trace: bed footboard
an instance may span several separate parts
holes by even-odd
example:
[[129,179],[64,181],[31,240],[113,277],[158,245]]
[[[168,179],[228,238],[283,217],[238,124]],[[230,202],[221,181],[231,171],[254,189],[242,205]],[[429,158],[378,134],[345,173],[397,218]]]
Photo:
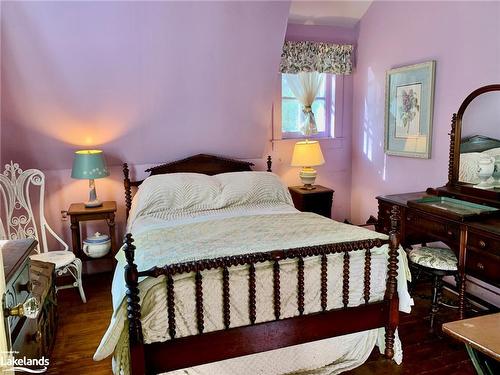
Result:
[[[390,236],[388,240],[375,239],[347,242],[242,255],[169,265],[139,272],[134,262],[134,241],[130,233],[126,235],[124,248],[127,262],[125,277],[127,288],[127,313],[129,325],[130,367],[132,375],[164,372],[285,347],[385,326],[386,332],[385,357],[392,358],[394,354],[395,331],[398,325],[399,305],[397,290],[397,279],[399,239],[398,231],[399,215],[398,206],[392,208]],[[166,277],[167,295],[168,328],[171,339],[160,343],[144,344],[142,332],[138,280],[140,276],[158,277],[162,275]],[[174,274],[195,272],[195,292],[197,335],[176,338],[175,296]],[[222,298],[224,330],[204,333],[203,280],[202,271],[218,268],[222,273]],[[251,325],[231,328],[229,266],[248,265],[249,320]],[[273,266],[273,285],[274,321],[256,323],[256,296],[255,265],[262,262],[271,262]],[[290,318],[281,318],[280,292],[280,262],[284,259],[297,259],[297,296],[298,316]],[[321,312],[304,315],[304,257],[319,256],[321,260],[320,288]],[[388,268],[385,295],[383,301],[370,303],[371,249],[388,243]],[[343,308],[327,310],[328,295],[327,290],[327,254],[343,253],[342,300]],[[348,308],[350,251],[365,250],[363,292],[364,304]]]

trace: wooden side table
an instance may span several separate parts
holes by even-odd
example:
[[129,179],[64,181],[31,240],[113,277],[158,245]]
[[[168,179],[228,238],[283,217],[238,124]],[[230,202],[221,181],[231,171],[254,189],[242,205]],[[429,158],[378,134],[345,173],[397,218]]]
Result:
[[302,186],[293,186],[288,188],[291,194],[294,205],[299,211],[308,212],[312,212],[326,217],[331,219],[331,212],[334,190],[318,185],[314,185],[316,189],[310,190],[302,189]]
[[[82,260],[84,274],[90,274],[113,271],[115,263],[114,256],[116,252],[115,214],[117,209],[116,201],[104,201],[101,207],[88,208],[82,203],[75,203],[71,204],[67,214],[70,216],[71,224],[72,239],[73,251],[76,256]],[[94,220],[105,220],[108,226],[111,243],[111,250],[107,255],[101,258],[90,258],[82,251],[82,242],[80,230],[80,222],[91,221]]]

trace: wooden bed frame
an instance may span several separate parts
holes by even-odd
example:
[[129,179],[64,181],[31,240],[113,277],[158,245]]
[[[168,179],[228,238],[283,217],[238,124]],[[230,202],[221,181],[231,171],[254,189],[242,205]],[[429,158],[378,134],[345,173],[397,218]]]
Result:
[[[132,375],[160,373],[319,340],[385,326],[385,357],[392,358],[394,354],[393,346],[399,318],[399,303],[397,291],[397,271],[399,240],[398,228],[399,216],[398,208],[394,205],[391,218],[391,230],[388,240],[375,239],[278,250],[168,265],[160,265],[151,269],[139,271],[134,263],[134,241],[130,233],[126,234],[124,249],[126,257],[125,277],[127,288],[127,301],[130,354],[130,370]],[[164,342],[145,344],[143,339],[138,281],[140,277],[157,277],[165,275],[167,286],[168,331],[171,339]],[[176,338],[176,331],[174,275],[195,272],[195,298],[198,335]],[[151,175],[179,172],[194,172],[212,175],[220,173],[251,170],[252,163],[202,154],[148,169]],[[204,334],[203,279],[201,271],[218,268],[222,275],[223,320],[225,329]],[[231,328],[229,267],[248,264],[249,317],[250,325]],[[273,262],[274,321],[256,323],[256,276],[255,265],[262,262]],[[297,259],[297,294],[298,316],[290,318],[281,318],[280,291],[280,260],[284,259]],[[304,314],[304,257],[321,256],[321,312]],[[371,248],[389,244],[388,268],[385,295],[382,301],[370,303]],[[343,308],[327,310],[327,254],[343,253],[342,298]],[[365,250],[365,258],[363,294],[365,303],[355,307],[348,307],[349,295],[349,269],[350,251]],[[132,188],[140,185],[143,181],[130,181],[128,165],[123,165],[127,217],[131,206]],[[267,170],[271,172],[271,158],[267,157]]]

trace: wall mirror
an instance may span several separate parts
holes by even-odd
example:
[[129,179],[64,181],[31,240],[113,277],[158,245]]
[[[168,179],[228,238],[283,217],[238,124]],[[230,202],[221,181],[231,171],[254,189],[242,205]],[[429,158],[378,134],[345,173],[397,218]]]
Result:
[[474,91],[465,99],[456,115],[453,117],[450,152],[449,185],[465,188],[471,194],[477,193],[484,196],[489,191],[492,198],[500,193],[500,84],[496,84],[482,87]]

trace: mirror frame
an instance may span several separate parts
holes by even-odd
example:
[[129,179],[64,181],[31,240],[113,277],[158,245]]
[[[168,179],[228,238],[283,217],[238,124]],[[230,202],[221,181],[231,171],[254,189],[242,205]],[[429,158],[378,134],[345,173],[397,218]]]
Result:
[[[457,113],[453,114],[452,119],[450,137],[449,163],[448,174],[448,181],[447,186],[451,186],[455,187],[458,186],[465,187],[470,184],[458,181],[460,160],[460,149],[461,139],[462,121],[465,110],[475,98],[485,93],[495,91],[500,91],[500,84],[493,84],[478,88],[468,95],[461,105]],[[481,194],[479,194],[478,189],[470,187],[470,192],[476,192],[480,195],[483,195],[488,190],[481,190]],[[498,194],[495,192],[490,192],[494,195]]]

